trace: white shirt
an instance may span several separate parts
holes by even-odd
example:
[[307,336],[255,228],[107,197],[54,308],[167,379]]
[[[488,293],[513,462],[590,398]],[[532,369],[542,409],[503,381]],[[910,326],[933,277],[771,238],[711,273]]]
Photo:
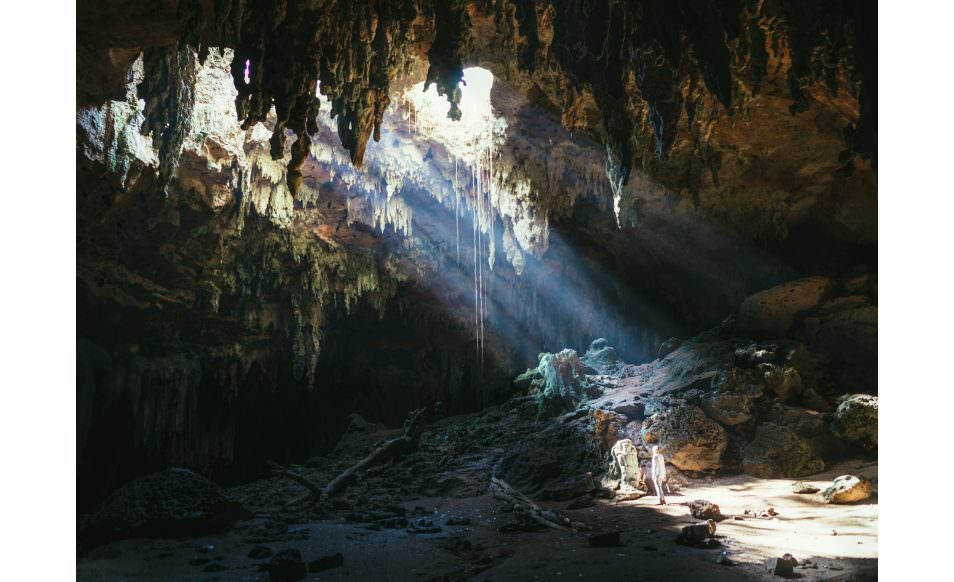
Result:
[[654,479],[663,480],[666,478],[666,474],[665,459],[661,453],[657,453],[652,456],[651,474]]

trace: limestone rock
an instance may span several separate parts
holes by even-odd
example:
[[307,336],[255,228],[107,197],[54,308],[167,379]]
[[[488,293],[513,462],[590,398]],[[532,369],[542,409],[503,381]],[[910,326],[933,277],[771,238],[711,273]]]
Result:
[[614,348],[608,344],[607,339],[601,338],[592,342],[589,348],[581,360],[584,364],[594,369],[597,373],[607,375],[616,374],[626,364],[621,359]]
[[749,421],[753,416],[752,396],[730,392],[716,392],[702,396],[700,406],[703,411],[712,419],[726,426],[734,426]]
[[820,490],[818,487],[802,481],[797,481],[792,483],[792,492],[795,494],[813,494],[819,492]]
[[553,416],[569,410],[573,410],[582,402],[594,394],[593,388],[586,378],[583,364],[574,349],[565,349],[555,354],[549,353],[541,353],[538,369],[541,379],[537,387],[539,414],[543,416]]
[[78,535],[82,544],[90,546],[128,537],[173,536],[199,535],[224,530],[238,520],[252,516],[240,503],[228,498],[221,487],[204,477],[186,469],[170,468],[132,481],[121,487],[108,498],[99,512],[90,517],[80,528]]
[[708,418],[699,407],[688,405],[680,405],[657,413],[644,421],[641,433],[644,444],[648,447],[654,444],[659,445],[668,462],[682,470],[697,471],[706,471],[719,469],[722,465],[721,457],[727,446],[727,438],[724,430],[719,424]]
[[764,344],[752,343],[736,346],[733,353],[733,359],[737,367],[748,369],[756,367],[761,364],[770,363],[774,363],[778,358],[778,346],[774,344]]
[[628,439],[620,439],[612,448],[611,452],[615,465],[609,473],[612,478],[618,475],[620,492],[629,496],[641,491],[644,496],[648,491],[644,477],[641,471],[637,449],[632,440]]
[[657,359],[662,359],[680,347],[683,342],[678,338],[672,337],[660,343],[656,355]]
[[702,543],[705,539],[714,535],[717,529],[716,522],[709,518],[707,521],[683,527],[676,538],[676,542],[685,545],[696,545]]
[[824,463],[814,452],[808,443],[790,428],[772,423],[763,423],[757,428],[755,439],[743,448],[743,470],[748,474],[756,477],[767,478],[796,477],[813,474],[824,470]]
[[822,412],[831,412],[833,409],[832,405],[814,389],[810,388],[804,390],[801,396],[801,402],[803,406]]
[[796,559],[790,554],[786,553],[781,558],[770,558],[766,560],[766,571],[780,577],[787,578],[794,578],[795,574],[794,569],[798,563]]
[[781,402],[775,401],[762,410],[762,421],[789,428],[808,444],[818,457],[823,459],[836,458],[850,452],[845,442],[834,435],[829,427],[829,415],[801,407],[788,405]]
[[771,364],[761,364],[758,369],[764,374],[765,385],[784,401],[789,401],[795,399],[802,393],[803,389],[802,379],[799,373],[795,368],[787,366],[778,366]]
[[847,377],[855,377],[866,385],[865,389],[876,390],[877,384],[878,328],[877,330],[878,308],[866,296],[852,296],[836,299],[822,305],[817,314],[806,320],[806,335],[814,344],[814,349],[829,353],[838,363],[851,368]]
[[606,462],[609,450],[602,448],[594,432],[594,418],[588,414],[569,421],[548,423],[546,428],[529,436],[505,455],[498,465],[496,474],[517,490],[538,499],[563,500],[568,501],[590,493],[596,488],[591,475],[599,475],[607,471]]
[[850,503],[866,499],[873,494],[873,487],[871,482],[863,477],[851,475],[843,475],[836,478],[829,487],[821,493],[826,502],[832,504],[841,504]]
[[697,519],[713,520],[717,522],[725,519],[718,505],[706,500],[696,500],[689,503],[690,514]]
[[700,396],[700,405],[702,409],[709,417],[726,426],[734,426],[748,421],[753,418],[755,400],[762,396],[762,390],[758,373],[752,370],[746,370],[738,368],[728,368],[713,378],[711,385],[712,391]]
[[876,449],[878,444],[878,397],[866,394],[851,394],[841,398],[835,411],[831,427],[835,435],[858,443],[868,449]]
[[738,319],[738,326],[741,331],[756,337],[784,337],[791,329],[798,316],[819,306],[831,293],[831,282],[827,277],[819,276],[792,281],[754,294],[745,299],[740,308]]

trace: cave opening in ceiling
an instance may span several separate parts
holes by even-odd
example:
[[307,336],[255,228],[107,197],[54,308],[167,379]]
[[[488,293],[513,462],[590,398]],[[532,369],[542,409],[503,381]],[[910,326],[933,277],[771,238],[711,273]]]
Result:
[[[231,538],[211,538],[234,572],[259,566],[249,555],[287,549],[268,569],[279,580],[285,557],[299,575],[304,562],[293,555],[302,523],[333,545],[361,528],[372,544],[339,546],[378,557],[384,540],[413,557],[433,538],[453,550],[398,580],[455,572],[524,580],[518,564],[541,562],[541,579],[578,567],[551,549],[597,523],[625,522],[627,544],[659,546],[646,530],[647,514],[668,539],[682,532],[685,506],[674,503],[656,511],[657,492],[641,471],[658,445],[674,495],[699,495],[747,521],[764,508],[746,505],[777,495],[780,479],[805,477],[827,487],[846,462],[859,469],[859,495],[877,471],[877,179],[870,15],[862,4],[806,0],[804,15],[786,3],[350,0],[267,2],[168,0],[177,10],[158,18],[124,0],[109,0],[123,17],[107,21],[89,5],[77,44],[84,52],[77,97],[77,302],[78,478],[84,550],[123,537],[196,531],[169,504],[137,502],[143,494],[194,502],[217,525],[248,517],[247,538],[275,548],[239,548]],[[838,537],[838,554],[871,561],[867,521]],[[733,519],[717,530],[749,553],[764,551]],[[326,559],[353,579],[374,579],[365,559]],[[617,579],[620,565],[586,563],[580,578]],[[855,516],[832,506],[810,535]],[[650,575],[670,575],[662,563],[634,564],[628,552],[619,563]],[[659,555],[691,558],[694,538]],[[776,504],[784,512],[817,511],[788,497]],[[93,578],[115,563],[81,559]],[[172,547],[174,576],[192,558]],[[495,558],[511,541],[519,559]],[[135,507],[160,508],[142,524]],[[123,558],[135,563],[141,549],[133,542]],[[683,536],[713,534],[708,522]],[[752,497],[737,497],[739,481],[751,486]],[[853,505],[867,520],[878,507]],[[797,551],[820,551],[807,536]],[[506,500],[513,511],[497,512],[495,499]],[[746,564],[729,574],[759,575]],[[720,516],[709,504],[692,513]],[[481,540],[465,547],[456,534]]]
[[451,105],[445,97],[439,95],[435,84],[425,90],[425,82],[418,83],[403,94],[402,99],[406,105],[406,114],[409,132],[436,140],[443,144],[451,155],[467,164],[477,164],[481,159],[492,157],[493,145],[501,140],[506,130],[506,120],[501,116],[495,114],[491,102],[491,92],[494,82],[492,72],[479,67],[464,68],[460,88],[460,118],[455,120],[450,116]]

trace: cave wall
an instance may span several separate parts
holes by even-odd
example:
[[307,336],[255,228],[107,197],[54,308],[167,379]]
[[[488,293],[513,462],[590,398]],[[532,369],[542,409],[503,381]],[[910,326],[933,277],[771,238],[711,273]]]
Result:
[[[300,460],[332,445],[348,412],[357,411],[377,421],[399,424],[406,410],[438,398],[449,413],[472,410],[507,397],[511,379],[545,350],[582,347],[604,335],[629,362],[651,360],[659,341],[715,325],[748,294],[799,275],[877,269],[875,9],[865,2],[709,2],[511,1],[282,3],[162,1],[148,11],[125,0],[78,6],[77,79],[78,462],[81,508],[121,481],[168,464],[188,466],[222,479],[242,479],[261,471],[263,459]],[[456,261],[452,158],[436,140],[402,131],[400,93],[419,81],[431,81],[455,104],[462,68],[482,65],[494,73],[493,107],[508,123],[507,136],[496,152],[492,214],[480,256],[487,268],[487,314],[482,338],[477,336],[470,273]],[[243,81],[245,59],[252,63],[250,83]],[[473,257],[474,244],[463,241],[464,257]],[[455,226],[472,228],[466,211]]]

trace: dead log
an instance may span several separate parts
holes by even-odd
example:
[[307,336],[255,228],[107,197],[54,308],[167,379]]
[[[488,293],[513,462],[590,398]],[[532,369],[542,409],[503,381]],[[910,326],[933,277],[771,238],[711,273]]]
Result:
[[542,525],[555,529],[566,531],[582,531],[592,529],[583,523],[574,521],[558,511],[542,508],[527,497],[513,488],[503,480],[496,477],[491,477],[490,491],[493,497],[513,504],[515,509]]
[[409,412],[405,422],[403,435],[386,441],[367,456],[341,473],[323,488],[303,476],[299,475],[272,461],[267,461],[275,475],[290,479],[306,487],[310,493],[304,496],[290,501],[287,506],[311,499],[315,501],[334,496],[347,488],[360,472],[393,458],[400,456],[417,448],[422,432],[435,416],[435,407],[426,407]]
[[312,481],[305,477],[290,471],[285,467],[268,459],[267,463],[272,469],[273,475],[286,478],[292,480],[308,489],[309,493],[301,497],[294,499],[285,505],[293,505],[311,498],[317,501],[321,495],[321,487]]
[[371,467],[382,463],[392,458],[400,456],[417,448],[421,434],[424,428],[431,420],[433,416],[433,410],[429,407],[411,411],[405,421],[405,431],[404,435],[388,440],[363,459],[347,469],[326,485],[322,492],[322,497],[328,498],[340,493],[356,478],[357,474]]

